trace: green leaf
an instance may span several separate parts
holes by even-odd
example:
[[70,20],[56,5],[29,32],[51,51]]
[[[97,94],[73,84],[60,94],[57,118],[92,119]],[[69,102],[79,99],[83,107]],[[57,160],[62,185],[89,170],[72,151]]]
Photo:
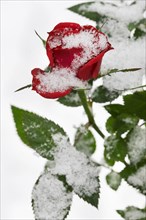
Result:
[[113,91],[108,90],[107,88],[103,86],[98,86],[100,87],[96,88],[91,97],[94,102],[102,103],[109,102],[113,101],[115,99],[119,96],[119,92]]
[[75,91],[73,91],[68,95],[65,96],[58,99],[57,101],[66,106],[75,107],[81,106],[82,105],[80,99],[78,95],[78,92],[74,90]]
[[17,92],[23,90],[27,88],[29,88],[33,85],[30,84],[28,85],[27,85],[16,90],[15,92]]
[[146,131],[145,127],[144,129],[139,126],[135,126],[127,135],[126,137],[127,143],[128,153],[129,159],[131,164],[135,165],[141,161],[141,160],[146,159]]
[[17,130],[19,136],[24,143],[33,149],[43,157],[44,157],[48,159],[52,159],[53,158],[52,154],[52,150],[55,149],[56,145],[53,139],[53,135],[57,134],[61,134],[66,137],[66,135],[63,129],[53,122],[51,121],[41,117],[35,114],[16,107],[12,105],[12,111]]
[[124,178],[127,182],[130,185],[139,190],[142,194],[146,195],[146,181],[145,177],[146,171],[146,159],[144,159],[135,166],[133,165],[128,165],[123,169],[125,170],[122,170],[120,174],[122,178]]
[[138,119],[138,118],[132,115],[130,115],[126,113],[123,113],[119,115],[114,117],[113,116],[109,117],[106,123],[106,128],[109,133],[113,134],[115,133],[121,135],[123,133],[124,133],[129,130],[135,127],[139,120]]
[[128,27],[129,31],[132,31],[130,32],[134,31],[133,34],[133,38],[134,36],[135,40],[139,38],[140,37],[142,37],[146,35],[146,30],[145,32],[146,28],[146,18],[145,18],[141,19],[141,20],[137,22],[133,22],[129,23]]
[[125,157],[127,153],[127,145],[125,141],[125,140],[120,137],[116,135],[112,135],[110,136],[105,140],[104,145],[105,148],[104,152],[104,156],[107,163],[111,166],[113,166],[116,161],[119,161],[124,162]]
[[[99,190],[100,185],[99,184],[99,179],[97,176],[96,180],[98,184],[98,186],[96,190],[96,193],[94,193],[90,195],[85,194],[81,195],[76,192],[74,192],[78,194],[77,195],[85,201],[92,205],[93,206],[97,208],[98,208],[99,196],[100,191]],[[84,187],[83,185],[81,188],[81,190],[83,186]]]
[[36,30],[35,32],[36,34],[42,42],[44,47],[46,48],[46,42],[37,32]]
[[96,2],[83,2],[85,3],[78,4],[67,9],[69,10],[76,13],[89,19],[95,21],[99,23],[99,22],[103,23],[105,20],[106,16],[104,15],[102,15],[97,12],[95,12],[88,10],[88,6],[92,5],[92,4]]
[[121,183],[121,176],[117,173],[113,171],[111,171],[106,177],[107,184],[114,190],[117,190],[119,187]]
[[141,30],[140,28],[136,28],[134,33],[134,37],[136,41],[137,39],[146,35],[146,31]]
[[88,156],[91,156],[94,152],[96,149],[96,141],[91,131],[85,128],[85,126],[81,126],[77,131],[75,135],[75,140],[74,145],[76,148],[78,150],[84,153]]
[[126,113],[127,113],[127,110],[124,105],[118,104],[108,104],[110,105],[105,105],[104,107],[111,115],[115,117],[119,115],[119,114]]
[[142,119],[146,120],[146,91],[139,91],[141,92],[136,92],[132,94],[127,95],[123,97],[125,106],[128,112],[132,114],[134,114],[141,119]]
[[117,213],[126,220],[146,220],[146,209],[141,209],[133,206],[129,206],[124,210],[117,210]]
[[34,211],[35,219],[62,219],[62,220],[66,218],[70,210],[70,208],[72,201],[72,192],[64,181],[64,179],[61,179],[56,176],[53,175],[49,172],[44,172],[35,183],[32,193],[32,206]]

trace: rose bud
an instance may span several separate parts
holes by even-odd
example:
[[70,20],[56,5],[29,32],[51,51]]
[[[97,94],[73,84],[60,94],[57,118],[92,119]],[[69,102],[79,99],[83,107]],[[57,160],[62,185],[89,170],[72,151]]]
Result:
[[42,96],[46,98],[58,98],[66,95],[70,93],[73,88],[85,88],[88,80],[97,78],[100,68],[103,56],[108,50],[112,49],[111,45],[108,41],[106,36],[101,32],[95,28],[91,26],[87,25],[82,27],[78,24],[74,23],[59,23],[49,34],[46,44],[46,49],[48,57],[50,61],[49,65],[51,68],[51,72],[46,72],[42,70],[37,68],[32,71],[33,78],[32,83],[32,89],[34,90]]
[[94,27],[89,25],[83,26],[78,25],[80,24],[72,23],[59,23],[50,33],[49,31],[49,36],[46,43],[46,48],[48,57],[50,61],[50,67],[70,68],[76,72],[76,76],[80,79],[84,80],[88,80],[97,78],[100,68],[103,56],[107,51],[113,49],[107,38],[104,33],[101,32]]

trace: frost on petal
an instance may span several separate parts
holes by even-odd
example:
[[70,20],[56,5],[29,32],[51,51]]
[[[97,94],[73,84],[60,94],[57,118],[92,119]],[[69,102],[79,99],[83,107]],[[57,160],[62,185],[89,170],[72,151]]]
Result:
[[67,214],[72,201],[72,193],[67,191],[62,181],[58,180],[57,177],[54,176],[49,173],[44,173],[39,179],[35,185],[33,189],[32,196],[32,203],[34,211],[35,217],[35,219],[44,220],[49,220],[64,219],[64,218]]

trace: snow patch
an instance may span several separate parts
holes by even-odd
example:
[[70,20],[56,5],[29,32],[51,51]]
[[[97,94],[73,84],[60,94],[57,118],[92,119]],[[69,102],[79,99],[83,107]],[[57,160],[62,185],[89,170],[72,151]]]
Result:
[[130,161],[134,164],[136,164],[141,161],[141,160],[144,156],[145,154],[146,156],[146,129],[143,129],[137,126],[135,129],[134,127],[134,129],[130,135],[130,137],[128,143],[128,152],[130,159]]
[[64,188],[63,182],[60,181],[54,176],[49,173],[46,173],[41,176],[38,182],[35,186],[32,193],[33,209],[34,207],[35,217],[37,219],[43,220],[54,219],[64,219],[64,217],[67,213],[68,212],[68,208],[70,205],[72,201],[72,194],[71,192],[67,192],[65,186]]
[[69,48],[67,49],[74,48],[81,48],[83,49],[80,55],[75,55],[71,65],[71,68],[75,70],[82,66],[94,57],[95,57],[102,51],[108,47],[108,42],[106,36],[100,33],[98,33],[94,30],[91,29],[90,31],[86,30],[79,32],[81,33],[72,34],[74,35],[65,36],[62,41],[63,41],[63,48]]
[[79,79],[75,76],[75,72],[71,71],[71,69],[67,68],[55,68],[50,72],[44,72],[44,74],[38,72],[38,74],[36,78],[41,82],[37,85],[37,89],[41,92],[51,92],[49,93],[58,92],[62,92],[69,89],[73,87],[78,88],[86,88],[87,84],[81,80]]
[[144,167],[139,168],[137,172],[128,177],[127,181],[133,186],[137,187],[141,187],[143,191],[143,193],[146,193],[146,165],[142,166]]
[[134,207],[131,207],[125,211],[125,219],[128,220],[138,220],[146,217],[146,213],[145,213],[138,209]]
[[137,87],[142,85],[143,73],[143,71],[139,72],[139,71],[135,72],[118,72],[112,73],[109,77],[108,75],[103,77],[103,84],[108,90],[112,91],[116,90],[117,91],[123,91],[128,89]]
[[[98,12],[100,14],[104,16],[105,15],[111,18],[115,19],[120,20],[123,22],[127,23],[141,19],[141,16],[145,7],[145,2],[143,1],[137,1],[137,4],[129,5],[126,3],[131,3],[126,0],[126,1],[122,3],[122,1],[116,0],[109,1],[105,0],[104,3],[106,4],[103,4],[99,2],[95,2],[89,5],[84,5],[80,6],[79,10],[82,11]],[[111,4],[108,4],[109,3]]]
[[66,137],[62,136],[59,132],[59,134],[54,134],[53,139],[57,147],[57,149],[53,152],[56,165],[51,171],[52,174],[66,175],[66,179],[68,184],[72,186],[74,190],[78,195],[82,196],[87,195],[85,196],[90,196],[94,193],[97,193],[99,190],[99,184],[97,180],[99,173],[99,167],[89,160],[85,154],[81,152],[77,151],[75,147],[71,146]]

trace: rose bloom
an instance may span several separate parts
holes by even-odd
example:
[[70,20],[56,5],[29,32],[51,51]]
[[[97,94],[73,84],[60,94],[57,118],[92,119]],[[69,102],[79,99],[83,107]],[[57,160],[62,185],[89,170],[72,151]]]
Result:
[[[101,32],[94,27],[89,25],[81,26],[79,24],[66,22],[67,23],[60,23],[54,27],[54,29],[50,32],[46,42],[46,50],[50,63],[51,72],[46,73],[46,72],[38,68],[32,70],[33,79],[32,84],[32,89],[34,90],[42,96],[46,98],[58,98],[66,95],[70,93],[74,87],[78,87],[78,88],[86,82],[91,79],[96,79],[99,73],[102,60],[105,53],[110,50],[113,49],[107,38],[105,34]],[[62,74],[58,73],[61,71]]]

